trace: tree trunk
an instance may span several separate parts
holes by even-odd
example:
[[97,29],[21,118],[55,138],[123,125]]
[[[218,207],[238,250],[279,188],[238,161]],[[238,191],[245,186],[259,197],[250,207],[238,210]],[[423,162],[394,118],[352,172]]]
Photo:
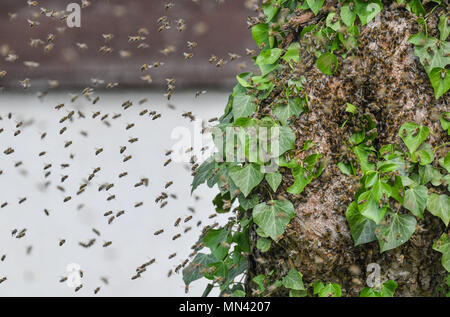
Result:
[[[398,283],[397,296],[439,296],[438,287],[446,273],[441,264],[441,254],[432,250],[433,242],[446,230],[442,220],[425,212],[425,220],[419,220],[416,231],[409,241],[396,249],[381,253],[377,241],[355,247],[346,221],[345,212],[359,186],[359,177],[342,175],[336,164],[349,155],[344,145],[354,130],[351,122],[341,127],[349,117],[345,114],[346,102],[352,103],[376,120],[378,135],[375,147],[389,143],[402,145],[398,133],[400,126],[408,121],[430,127],[430,143],[433,147],[448,141],[448,136],[442,132],[439,121],[440,114],[448,109],[448,93],[436,101],[429,79],[418,59],[414,55],[414,46],[407,42],[409,36],[420,31],[415,16],[403,8],[398,8],[390,1],[384,1],[384,9],[375,20],[361,28],[360,45],[355,54],[339,61],[337,72],[331,76],[323,75],[315,65],[315,58],[301,48],[301,60],[296,71],[297,77],[305,76],[305,91],[309,98],[311,111],[300,116],[293,125],[297,135],[297,148],[302,148],[306,140],[313,140],[328,162],[322,176],[309,184],[301,195],[293,196],[285,193],[285,188],[292,184],[292,176],[286,170],[279,193],[294,204],[296,216],[292,221],[282,239],[273,245],[267,253],[261,253],[256,247],[256,232],[251,233],[253,247],[250,258],[249,289],[255,288],[251,280],[254,276],[275,270],[275,278],[284,277],[292,266],[302,273],[305,284],[316,281],[337,283],[342,286],[342,296],[357,296],[366,283],[368,263],[378,263],[381,268],[381,281],[391,279]],[[294,18],[288,39],[297,42],[303,26],[319,21],[312,15]],[[436,34],[437,16],[432,14],[428,21],[429,33]],[[285,295],[282,290],[271,295]]]

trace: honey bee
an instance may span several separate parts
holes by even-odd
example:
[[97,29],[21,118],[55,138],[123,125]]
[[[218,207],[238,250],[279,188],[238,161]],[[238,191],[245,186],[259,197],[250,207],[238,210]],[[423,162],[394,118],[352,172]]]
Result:
[[143,202],[138,202],[140,203],[136,203],[134,207],[137,208],[143,206]]
[[103,152],[103,148],[98,148],[100,149],[96,149],[95,154],[96,156]]
[[197,47],[197,43],[195,42],[193,42],[187,41],[187,45],[188,49],[192,49],[196,47]]
[[169,159],[164,163],[164,166],[166,166],[171,163],[171,161],[173,160]]
[[119,174],[119,178],[122,178],[128,175],[128,173],[126,172],[122,172],[124,173]]
[[66,242],[66,240],[64,239],[60,239],[59,244],[60,247],[64,245]]
[[98,294],[101,288],[102,287],[98,287],[94,290],[94,294]]
[[174,183],[172,181],[168,181],[170,182],[166,183],[165,188],[166,189],[172,185]]
[[1,255],[3,256],[0,258],[0,261],[4,262],[6,258],[6,254],[5,255]]
[[108,241],[104,243],[103,246],[104,248],[108,247],[112,245],[112,241]]
[[114,35],[112,34],[102,34],[103,38],[104,38],[105,42],[106,43],[110,41],[114,38]]
[[83,288],[83,285],[81,284],[75,288],[75,292],[77,292]]
[[173,242],[174,241],[182,236],[180,235],[182,234],[176,234],[176,235],[172,237]]
[[161,234],[165,231],[162,229],[159,230],[154,233],[155,237],[156,236]]

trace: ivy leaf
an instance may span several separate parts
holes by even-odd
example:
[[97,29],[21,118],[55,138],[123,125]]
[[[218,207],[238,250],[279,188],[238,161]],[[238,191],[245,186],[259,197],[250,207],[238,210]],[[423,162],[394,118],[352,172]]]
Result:
[[307,0],[307,3],[309,7],[314,13],[316,15],[322,7],[325,0]]
[[293,98],[289,99],[287,105],[280,104],[280,103],[276,105],[274,109],[274,113],[283,125],[287,125],[290,118],[297,118],[304,111],[303,107],[304,101],[302,98],[298,97],[297,98]]
[[292,61],[296,62],[294,63],[299,63],[300,59],[299,51],[300,45],[300,43],[296,42],[294,43],[292,43],[288,48],[286,52],[282,58],[285,61],[289,63]]
[[263,253],[267,252],[270,248],[271,244],[271,240],[267,238],[262,237],[258,237],[257,242],[257,248],[263,252]]
[[267,174],[266,173],[265,178],[267,182],[270,186],[272,188],[273,192],[276,192],[278,188],[281,183],[282,179],[282,175],[278,172],[274,172],[274,173]]
[[349,225],[351,234],[355,244],[355,246],[362,244],[368,243],[376,240],[375,231],[376,226],[375,222],[367,218],[362,216],[358,209],[357,204],[354,200],[348,207],[346,213],[346,218]]
[[241,75],[236,76],[237,81],[238,81],[241,86],[247,88],[251,88],[252,86],[248,81],[248,80],[251,76],[251,73],[246,72],[244,73],[239,74]]
[[422,144],[417,151],[413,153],[413,161],[416,160],[423,166],[430,164],[434,161],[434,152],[430,144]]
[[293,170],[292,168],[292,173],[294,177],[294,184],[288,188],[287,187],[287,192],[296,195],[301,193],[304,189],[313,179],[312,173],[311,173],[307,171],[301,166],[296,166]]
[[286,288],[294,290],[300,291],[305,289],[302,279],[302,274],[296,270],[291,268],[287,275],[283,278],[282,283],[282,285]]
[[319,287],[317,290],[315,286],[315,291],[317,291],[318,297],[341,297],[341,288],[339,284],[333,283],[329,283],[326,285],[320,285],[323,287]]
[[255,102],[256,98],[251,95],[239,94],[234,97],[233,104],[233,110],[232,108],[234,118],[235,120],[239,118],[245,117],[249,117],[255,113],[257,107]]
[[382,284],[381,291],[381,296],[384,297],[393,297],[396,289],[397,289],[398,285],[395,281],[391,280],[389,280]]
[[450,131],[447,130],[449,130],[450,126],[450,112],[445,112],[441,115],[440,120],[442,128],[445,131],[449,131],[448,132],[450,136]]
[[426,15],[426,11],[423,6],[421,0],[411,0],[408,4],[408,6],[411,10],[416,16],[424,16]]
[[266,203],[262,203],[254,207],[253,211],[253,215],[254,221],[264,232],[274,240],[278,240],[279,236],[283,234],[285,230],[287,225],[290,221],[295,215],[293,206],[291,202],[287,200],[281,201],[272,201],[267,204]]
[[356,17],[356,13],[355,10],[351,10],[350,7],[350,2],[347,2],[341,7],[340,14],[342,20],[348,27],[353,25],[355,21]]
[[[433,68],[429,74],[429,77],[432,85],[434,89],[435,97],[437,99],[438,99],[447,92],[450,88],[450,70],[442,68]],[[443,77],[441,76],[444,75]]]
[[275,7],[273,4],[269,3],[267,4],[263,4],[262,6],[264,13],[267,17],[267,22],[270,22],[278,13],[280,9],[280,7]]
[[246,198],[241,192],[238,197],[239,204],[244,210],[248,210],[251,209],[259,203],[259,199],[257,195],[253,195],[248,198]]
[[417,222],[413,216],[409,215],[388,212],[387,219],[377,226],[376,233],[377,238],[379,242],[380,248],[381,253],[395,248],[407,242],[414,232],[416,228]]
[[440,159],[439,162],[440,165],[447,170],[448,173],[450,173],[450,152],[448,152],[445,157]]
[[362,144],[358,145],[353,150],[357,158],[360,165],[361,169],[364,173],[369,171],[373,171],[375,169],[375,165],[374,164],[369,162],[369,157],[370,151],[367,147]]
[[260,23],[252,27],[252,36],[255,42],[258,46],[260,46],[264,43],[268,43],[269,33],[269,25]]
[[409,210],[417,217],[423,219],[423,213],[427,205],[428,191],[427,187],[422,185],[418,185],[410,188],[406,190],[404,199],[403,206]]
[[428,197],[427,206],[427,210],[432,214],[437,217],[441,218],[445,225],[448,226],[450,219],[450,198],[449,196],[445,194],[439,195],[435,193],[433,193]]
[[363,26],[371,21],[377,14],[381,12],[382,8],[382,5],[380,0],[376,1],[369,1],[369,2],[361,0],[356,0],[354,9],[360,20]]
[[351,163],[346,164],[342,162],[339,162],[337,165],[339,169],[343,174],[348,175],[355,175],[355,172],[353,167]]
[[213,229],[209,230],[205,237],[204,236],[203,241],[207,247],[211,250],[212,254],[216,257],[217,260],[223,260],[228,253],[229,247],[224,247],[221,243],[225,242],[229,244],[233,240],[227,229],[222,228],[220,229]]
[[182,272],[183,276],[183,280],[187,286],[194,281],[200,279],[205,275],[200,272],[210,264],[218,261],[213,254],[198,253],[192,262],[190,262],[194,265],[188,265]]
[[252,163],[247,165],[243,168],[236,166],[232,167],[229,172],[231,178],[241,191],[246,198],[249,195],[253,188],[254,188],[264,179],[264,174],[260,170],[259,166]]
[[357,107],[350,103],[346,103],[346,109],[345,111],[353,114],[357,114],[358,112],[358,111]]
[[442,253],[442,258],[441,262],[444,268],[449,272],[450,272],[450,241],[448,235],[445,233],[443,233],[439,240],[435,242],[433,246],[433,250],[437,251],[441,253]]
[[440,40],[442,41],[446,41],[447,38],[450,34],[450,28],[448,20],[449,19],[447,15],[443,14],[440,18],[440,21],[438,26],[440,33]]
[[279,144],[278,155],[281,155],[295,147],[295,142],[296,138],[295,134],[290,127],[275,127],[279,129],[279,137],[280,135]]
[[281,49],[277,48],[272,48],[274,49],[268,49],[261,51],[260,55],[257,58],[255,63],[260,66],[267,65],[271,65],[277,62],[281,55],[283,51]]
[[420,126],[414,123],[406,123],[401,126],[399,131],[399,135],[409,150],[410,154],[414,153],[424,141],[425,141],[429,134],[429,128],[425,126]]
[[336,56],[332,53],[322,53],[317,60],[317,66],[323,73],[327,75],[331,75],[336,71],[338,64],[338,60]]
[[213,170],[215,166],[215,161],[211,158],[203,162],[198,169],[198,173],[194,176],[193,182],[191,186],[192,188],[190,193],[194,192],[197,187],[207,181],[212,175]]

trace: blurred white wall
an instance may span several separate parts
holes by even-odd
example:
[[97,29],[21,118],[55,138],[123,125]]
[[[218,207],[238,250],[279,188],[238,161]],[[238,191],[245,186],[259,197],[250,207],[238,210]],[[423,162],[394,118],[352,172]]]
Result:
[[[196,99],[193,92],[176,93],[170,103],[176,106],[175,110],[169,108],[163,94],[127,91],[105,94],[95,106],[82,97],[72,104],[69,95],[61,93],[49,94],[42,103],[34,94],[0,94],[0,130],[0,151],[0,203],[9,202],[7,207],[0,209],[0,255],[7,254],[6,260],[0,263],[0,278],[6,276],[8,280],[0,285],[0,296],[91,296],[95,287],[102,286],[99,296],[184,296],[184,284],[180,273],[168,278],[167,273],[183,261],[193,251],[189,248],[198,238],[200,231],[195,225],[200,220],[210,225],[220,217],[209,220],[208,216],[214,212],[211,201],[216,192],[202,185],[195,194],[201,197],[197,202],[190,194],[191,175],[183,163],[172,163],[164,168],[165,152],[177,141],[170,138],[175,127],[186,127],[193,130],[193,123],[181,116],[184,111],[191,111],[196,117],[206,120],[221,115],[227,101],[227,95],[220,92],[209,92]],[[64,283],[59,283],[60,277],[67,276],[66,267],[72,263],[79,264],[84,273],[82,281],[83,287],[78,293]],[[176,194],[178,199],[170,199],[167,206],[161,210],[155,203],[155,198],[163,191]],[[77,189],[97,166],[102,168],[83,194],[76,196]],[[156,261],[138,280],[132,280],[136,267],[156,257]],[[71,110],[80,110],[86,114],[86,119],[79,119],[76,113],[73,122],[58,123]],[[103,214],[110,210],[114,211],[125,210],[125,214],[109,225]],[[97,190],[99,185],[107,182],[116,184],[108,193],[116,195],[116,200],[107,201],[108,194]],[[197,281],[191,287],[189,296],[199,296],[206,285],[204,281]],[[138,116],[143,109],[155,110],[163,116],[154,122],[147,116]],[[193,215],[193,220],[176,228],[172,226],[177,218]],[[26,237],[18,239],[11,236],[11,230],[27,228]],[[119,151],[121,145],[127,145],[126,154],[134,156],[125,164]],[[83,248],[77,243],[97,238],[96,244],[90,249]],[[23,127],[21,135],[13,136],[19,121],[34,123]],[[150,178],[149,186],[135,188],[134,184],[144,177]],[[130,99],[135,105],[124,112],[120,105]],[[102,123],[100,118],[108,112],[111,128]],[[44,178],[45,164],[52,164],[50,177]],[[10,146],[15,152],[8,156],[2,152]],[[154,236],[154,232],[162,227],[166,231],[159,236]],[[58,111],[53,108],[59,103],[66,103],[65,107]],[[102,248],[104,241],[113,241],[112,247]],[[41,188],[44,181],[52,181],[47,190]],[[181,232],[182,238],[172,242],[172,236]],[[91,228],[99,229],[102,237],[96,237]],[[140,138],[137,143],[129,144],[128,140],[133,137]],[[138,100],[149,97],[148,101],[139,107]],[[69,127],[63,135],[58,134],[63,125]],[[118,175],[126,170],[129,176],[119,179]],[[169,181],[174,181],[173,185],[165,191],[164,186]],[[96,148],[104,148],[103,154],[95,155]],[[117,113],[122,113],[122,117],[115,120],[110,118]],[[61,163],[69,163],[71,168],[61,169]],[[60,184],[62,175],[69,175],[69,179]],[[187,225],[194,227],[187,234],[183,232]],[[101,114],[93,120],[92,113],[100,110]],[[62,203],[65,196],[73,196],[71,201]],[[145,205],[134,209],[134,204],[142,201]],[[67,243],[60,248],[59,239],[66,239]],[[129,130],[124,129],[130,122],[136,125]],[[74,143],[68,148],[63,147],[68,140]],[[19,205],[19,199],[27,196],[27,201]],[[110,282],[106,286],[101,280],[105,276]],[[175,252],[177,256],[169,261],[168,255]],[[42,141],[40,135],[47,131],[47,137]],[[27,255],[25,250],[32,245],[31,254]],[[195,207],[196,213],[191,213],[187,207]],[[50,211],[50,217],[44,214],[44,207]],[[81,136],[80,131],[87,131],[88,137]],[[44,157],[37,156],[42,151],[48,152]],[[58,190],[57,185],[62,185],[66,192]],[[79,204],[84,204],[84,209],[76,210]],[[20,167],[14,167],[19,160],[23,162]],[[14,113],[12,119],[8,119],[8,112]]]

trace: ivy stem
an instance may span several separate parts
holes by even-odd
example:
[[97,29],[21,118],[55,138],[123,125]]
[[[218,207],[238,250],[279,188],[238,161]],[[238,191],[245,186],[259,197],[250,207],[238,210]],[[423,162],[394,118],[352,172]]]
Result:
[[433,151],[435,152],[439,149],[448,145],[450,145],[450,142],[447,142],[441,145],[436,147]]

